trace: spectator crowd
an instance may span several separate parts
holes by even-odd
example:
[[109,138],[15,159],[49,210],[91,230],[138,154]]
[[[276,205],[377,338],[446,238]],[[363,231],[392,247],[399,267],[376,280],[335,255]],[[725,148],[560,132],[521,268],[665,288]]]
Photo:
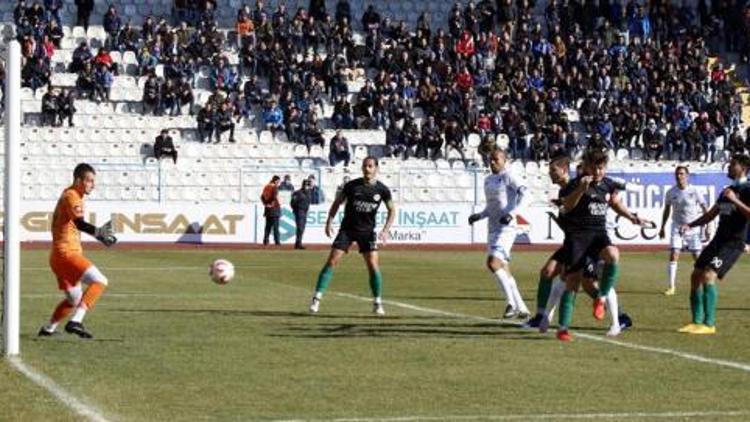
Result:
[[[670,2],[548,0],[543,14],[535,14],[534,0],[484,0],[453,5],[447,22],[432,22],[429,13],[421,13],[413,29],[402,21],[383,15],[371,4],[360,17],[354,17],[348,0],[340,0],[332,11],[321,0],[311,0],[308,8],[288,10],[284,2],[271,9],[261,0],[239,8],[232,31],[219,30],[215,17],[216,1],[175,0],[173,17],[146,17],[139,27],[123,20],[114,4],[101,19],[108,39],[95,55],[86,41],[75,49],[69,71],[79,73],[74,96],[108,102],[114,77],[124,69],[113,61],[109,51],[132,52],[138,58],[137,74],[143,77],[143,113],[175,115],[194,112],[201,141],[221,141],[223,133],[233,143],[236,125],[246,120],[249,125],[267,129],[309,149],[329,143],[329,164],[350,163],[351,153],[347,140],[339,130],[332,140],[323,139],[324,128],[385,130],[387,155],[406,159],[447,157],[450,150],[463,159],[469,134],[479,135],[478,149],[484,160],[499,143],[515,158],[540,161],[562,150],[572,155],[588,148],[626,149],[647,159],[714,160],[718,137],[725,138],[724,147],[733,152],[748,149],[747,135],[740,132],[742,102],[733,80],[745,78],[720,60],[709,69],[709,55],[735,52],[742,61],[750,55],[750,12],[739,2],[698,1],[696,7]],[[34,89],[50,84],[50,58],[62,39],[57,0],[30,5],[19,0],[14,17],[24,54],[24,84]],[[193,90],[199,81],[206,81],[212,94],[196,111]],[[48,124],[54,124],[51,98],[45,113]],[[88,24],[90,12],[78,15],[79,24]]]

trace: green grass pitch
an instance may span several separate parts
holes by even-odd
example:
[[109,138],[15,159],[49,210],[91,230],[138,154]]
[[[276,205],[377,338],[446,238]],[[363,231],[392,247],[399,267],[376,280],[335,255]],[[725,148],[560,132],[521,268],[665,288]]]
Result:
[[[96,408],[109,420],[137,421],[258,420],[315,420],[357,418],[436,418],[430,420],[505,420],[514,415],[527,415],[531,421],[543,414],[609,414],[609,420],[689,419],[697,411],[696,420],[750,420],[750,317],[749,259],[744,256],[720,286],[717,336],[691,337],[675,331],[689,319],[687,291],[690,257],[681,260],[676,297],[662,297],[667,253],[624,253],[619,291],[621,308],[632,316],[636,325],[617,339],[621,346],[574,336],[576,332],[603,336],[608,324],[591,318],[591,300],[579,294],[572,343],[562,345],[552,334],[544,335],[496,322],[504,303],[486,269],[482,252],[382,251],[381,256],[387,317],[373,317],[370,302],[342,294],[370,297],[366,273],[360,254],[351,253],[337,270],[319,315],[311,316],[306,312],[314,282],[328,251],[152,250],[113,250],[87,253],[110,280],[110,287],[85,322],[96,338],[88,342],[64,334],[40,340],[35,334],[60,298],[44,251],[22,251],[22,360],[71,394]],[[71,421],[82,418],[2,360],[0,364],[0,420]],[[534,309],[538,269],[549,253],[517,252],[512,267],[528,306]],[[227,286],[218,286],[208,280],[207,265],[220,256],[237,265],[237,277]],[[717,365],[717,360],[741,363],[746,369]],[[707,363],[688,358],[684,354],[708,358]],[[624,345],[650,346],[649,350],[628,348]],[[661,353],[655,350],[680,352],[684,355]]]

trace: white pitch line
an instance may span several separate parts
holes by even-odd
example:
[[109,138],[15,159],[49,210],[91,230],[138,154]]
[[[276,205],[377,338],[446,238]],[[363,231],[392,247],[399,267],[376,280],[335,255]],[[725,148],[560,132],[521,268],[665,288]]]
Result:
[[[737,369],[748,372],[750,372],[750,365],[743,363],[720,359],[710,358],[695,354],[683,352],[671,349],[640,345],[585,333],[575,332],[576,337],[631,349],[669,355],[689,360]],[[501,320],[471,315],[451,312],[437,309],[423,307],[406,303],[389,300],[383,302],[384,304],[427,313],[486,322],[496,322],[500,321],[511,325],[522,326],[522,323],[514,321]],[[336,292],[332,292],[332,294],[361,301],[370,301],[373,299],[346,293]]]
[[483,421],[542,420],[579,419],[612,419],[616,420],[638,418],[695,418],[741,416],[750,415],[748,411],[695,411],[693,412],[629,412],[607,413],[569,413],[547,414],[520,414],[498,415],[468,415],[432,416],[373,417],[322,419],[297,419],[279,420],[274,422],[404,422],[429,421]]
[[71,394],[43,373],[26,364],[20,358],[12,357],[7,360],[13,367],[39,386],[46,390],[81,417],[93,422],[106,422],[108,421],[96,408]]

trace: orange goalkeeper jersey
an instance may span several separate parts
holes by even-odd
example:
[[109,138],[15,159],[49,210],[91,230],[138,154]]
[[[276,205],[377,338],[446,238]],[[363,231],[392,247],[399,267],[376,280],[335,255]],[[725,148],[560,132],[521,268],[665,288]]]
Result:
[[65,189],[57,203],[53,216],[52,229],[53,244],[52,249],[52,254],[67,255],[74,253],[82,253],[82,248],[80,238],[80,233],[73,221],[84,216],[83,206],[84,204],[83,194],[71,186]]

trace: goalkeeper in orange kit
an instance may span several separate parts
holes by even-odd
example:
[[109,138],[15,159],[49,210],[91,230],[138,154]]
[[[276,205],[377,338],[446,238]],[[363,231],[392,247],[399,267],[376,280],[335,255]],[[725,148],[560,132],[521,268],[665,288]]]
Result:
[[[101,227],[97,228],[84,220],[84,196],[90,194],[95,186],[95,170],[88,164],[82,163],[77,165],[74,171],[74,180],[72,185],[64,190],[55,208],[52,224],[52,248],[49,261],[51,269],[56,275],[59,289],[63,291],[65,298],[57,305],[48,323],[39,330],[38,336],[50,336],[54,334],[59,323],[72,313],[74,314],[65,326],[65,331],[83,338],[93,337],[84,327],[82,323],[85,313],[93,307],[106,288],[108,280],[83,254],[80,238],[80,232],[84,232],[94,237],[108,247],[114,245],[117,240],[112,231],[111,222],[106,223]],[[81,282],[87,285],[86,291],[82,291]]]

